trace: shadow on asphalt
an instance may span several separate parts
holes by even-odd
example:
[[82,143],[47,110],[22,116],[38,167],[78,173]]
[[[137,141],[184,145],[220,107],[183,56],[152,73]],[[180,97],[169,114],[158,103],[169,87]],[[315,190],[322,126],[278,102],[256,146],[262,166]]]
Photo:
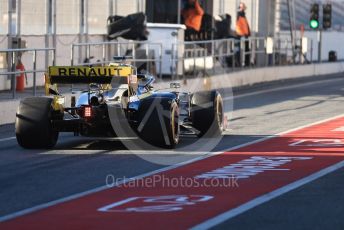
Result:
[[[78,140],[71,140],[67,142],[58,143],[54,150],[95,150],[118,151],[132,150],[155,151],[161,151],[161,149],[157,149],[153,147],[144,149],[139,147],[132,149],[128,149],[126,142],[134,141],[131,139],[127,139],[121,140],[120,138],[108,139],[100,139],[100,138],[92,140],[91,138],[85,138],[85,139],[78,137]],[[219,140],[215,140],[219,143],[210,151],[225,151],[232,147],[239,145],[259,139],[262,139],[268,136],[263,135],[225,135]],[[181,150],[186,148],[191,145],[200,140],[200,139],[196,137],[182,137],[180,142],[174,150],[166,149],[168,151],[176,151],[180,153]],[[200,144],[206,144],[209,139],[205,139],[200,141]],[[189,148],[188,151],[199,152],[196,147],[191,150]],[[214,139],[211,140],[214,141]]]

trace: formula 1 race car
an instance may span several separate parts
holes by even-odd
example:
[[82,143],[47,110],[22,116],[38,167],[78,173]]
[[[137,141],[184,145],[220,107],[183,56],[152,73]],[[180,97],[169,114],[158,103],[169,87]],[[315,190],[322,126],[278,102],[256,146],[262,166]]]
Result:
[[[156,78],[149,74],[138,74],[136,67],[129,64],[119,63],[113,63],[105,67],[65,66],[50,66],[45,77],[45,86],[46,96],[25,98],[21,101],[16,114],[15,129],[17,141],[22,148],[51,148],[55,146],[60,132],[72,132],[76,135],[92,137],[101,137],[124,136],[128,133],[123,131],[123,127],[127,126],[142,140],[151,145],[166,148],[173,148],[178,144],[180,134],[190,134],[200,137],[204,136],[211,137],[221,135],[223,130],[223,102],[220,93],[214,90],[194,93],[178,92],[179,83],[171,83],[171,90],[167,91],[154,90],[152,84]],[[79,91],[79,95],[71,94],[70,99],[70,106],[65,107],[67,96],[61,95],[57,89],[57,84],[72,84],[76,87],[85,87]]]

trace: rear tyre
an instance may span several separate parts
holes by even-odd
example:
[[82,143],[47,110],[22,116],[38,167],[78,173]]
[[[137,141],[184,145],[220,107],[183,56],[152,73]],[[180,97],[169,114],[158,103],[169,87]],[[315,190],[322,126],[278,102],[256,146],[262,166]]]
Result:
[[51,148],[55,146],[58,138],[58,131],[53,130],[51,121],[53,112],[52,106],[53,98],[37,97],[23,99],[20,103],[17,111],[15,125],[15,130],[17,141],[20,146],[24,148],[31,149],[46,149]]
[[137,131],[141,139],[150,144],[157,147],[170,148],[175,148],[179,141],[180,128],[179,123],[179,108],[177,103],[173,100],[169,98],[154,98],[142,102],[139,110],[140,122],[138,126]]
[[193,125],[199,132],[198,137],[217,137],[222,135],[224,115],[223,110],[223,101],[221,96],[218,91],[212,90],[214,91],[198,92],[193,94],[191,100],[191,117]]

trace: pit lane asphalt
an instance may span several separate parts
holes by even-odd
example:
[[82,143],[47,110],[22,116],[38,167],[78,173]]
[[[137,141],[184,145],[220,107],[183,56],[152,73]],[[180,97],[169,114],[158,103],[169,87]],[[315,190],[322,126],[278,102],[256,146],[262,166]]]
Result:
[[[15,139],[0,141],[0,216],[8,214],[77,193],[105,185],[106,176],[110,174],[120,178],[127,178],[165,167],[145,161],[139,157],[128,152],[120,141],[98,140],[94,141],[80,137],[74,137],[70,134],[63,134],[60,138],[56,149],[50,151],[34,150],[24,150],[18,146]],[[233,116],[229,124],[230,129],[214,151],[220,151],[261,138],[338,115],[344,114],[344,79],[332,76],[320,80],[297,83],[281,83],[242,90],[235,93]],[[295,220],[302,222],[305,215],[311,211],[319,210],[319,214],[323,214],[326,210],[321,210],[321,204],[329,208],[338,201],[334,198],[343,193],[343,186],[333,186],[339,184],[343,181],[342,170],[338,171],[260,206],[218,226],[220,228],[254,229],[279,228],[285,226],[294,227]],[[14,137],[13,124],[0,126],[0,138]],[[342,205],[339,209],[335,209],[334,214],[340,211],[341,217],[333,216],[333,223],[338,223],[338,218],[343,220],[344,209]],[[281,206],[287,204],[289,212],[284,215]],[[147,149],[141,154],[161,154]],[[301,196],[312,190],[312,197]],[[298,211],[292,212],[294,206],[300,207]],[[321,202],[313,200],[321,196]],[[311,215],[304,220],[312,220]],[[321,215],[317,221],[321,222]],[[189,141],[184,140],[184,145]],[[332,184],[334,189],[330,190]]]

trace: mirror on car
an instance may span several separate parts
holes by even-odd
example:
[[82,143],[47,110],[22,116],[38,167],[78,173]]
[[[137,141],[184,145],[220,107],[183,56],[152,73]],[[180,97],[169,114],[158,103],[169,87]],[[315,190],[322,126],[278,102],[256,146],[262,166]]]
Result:
[[51,88],[49,88],[49,94],[57,96],[60,95],[58,92]]
[[89,86],[89,90],[92,91],[99,91],[100,88],[98,84],[90,84]]
[[180,88],[181,86],[179,82],[172,82],[174,83],[170,83],[170,88]]

